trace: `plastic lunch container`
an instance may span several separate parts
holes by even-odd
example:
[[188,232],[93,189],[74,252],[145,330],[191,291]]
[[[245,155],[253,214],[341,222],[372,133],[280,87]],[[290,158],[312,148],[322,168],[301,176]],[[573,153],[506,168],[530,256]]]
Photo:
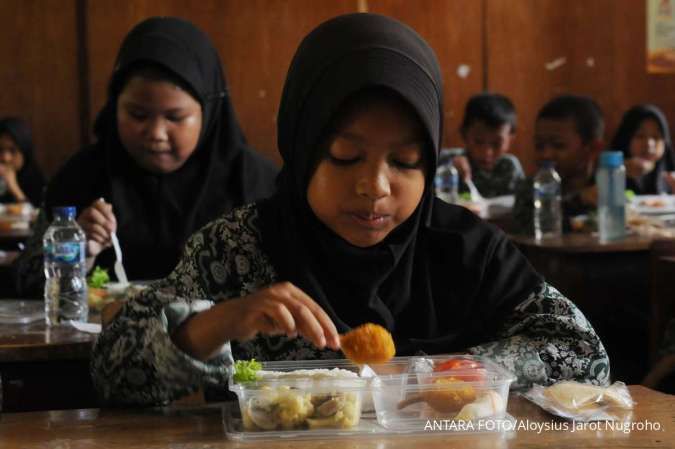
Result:
[[262,379],[253,382],[235,383],[231,378],[229,389],[238,395],[242,427],[244,432],[267,431],[316,431],[324,429],[352,429],[359,425],[362,408],[362,399],[370,393],[369,386],[370,380],[359,376],[360,367],[345,360],[315,360],[308,361],[262,362]]
[[[407,360],[405,372],[401,369],[399,374],[379,374],[373,379],[371,387],[378,423],[386,429],[402,431],[418,431],[439,425],[446,430],[452,430],[468,432],[497,430],[493,421],[507,418],[508,395],[510,384],[515,380],[515,376],[507,370],[487,358],[468,355],[438,355],[436,356],[412,357]],[[401,360],[394,360],[395,364],[402,368]],[[382,371],[376,366],[372,368],[376,371]],[[484,420],[491,420],[491,424],[486,424]],[[455,424],[448,426],[449,421]]]
[[[234,383],[231,378],[229,387],[238,397],[240,417],[228,412],[225,424],[228,438],[239,440],[334,438],[355,435],[427,434],[440,430],[444,434],[504,431],[509,429],[479,426],[482,419],[510,419],[506,412],[509,388],[515,377],[497,364],[482,357],[463,355],[397,357],[386,363],[368,366],[358,366],[346,360],[329,360],[261,362],[264,372],[274,371],[280,374],[272,377],[266,375],[256,382]],[[354,374],[337,376],[329,374],[336,367]],[[454,364],[463,365],[444,371],[433,371],[441,367]],[[433,428],[433,421],[445,422],[443,427]],[[479,368],[466,368],[470,363],[477,364]],[[448,421],[462,425],[448,425]]]

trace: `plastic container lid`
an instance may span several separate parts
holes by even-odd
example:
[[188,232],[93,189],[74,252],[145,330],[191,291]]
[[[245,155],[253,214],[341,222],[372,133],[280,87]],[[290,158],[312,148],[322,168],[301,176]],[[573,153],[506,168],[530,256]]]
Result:
[[76,207],[74,206],[66,206],[62,207],[54,207],[53,210],[53,215],[56,217],[62,217],[67,219],[71,219],[75,217],[76,213]]
[[623,153],[619,151],[605,151],[600,153],[600,158],[599,163],[601,167],[612,168],[620,167],[623,163]]

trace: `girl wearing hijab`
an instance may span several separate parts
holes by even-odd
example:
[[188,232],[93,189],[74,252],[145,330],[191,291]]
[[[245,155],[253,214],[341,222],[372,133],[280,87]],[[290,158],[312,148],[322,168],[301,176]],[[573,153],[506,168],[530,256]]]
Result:
[[30,129],[27,123],[20,118],[8,117],[0,121],[0,203],[30,202],[34,205],[40,205],[45,181],[43,174],[35,162],[33,155],[33,146]]
[[247,147],[230,102],[218,54],[205,34],[187,21],[175,18],[151,18],[137,25],[127,36],[121,46],[109,86],[108,100],[95,121],[96,143],[76,154],[54,178],[48,186],[44,210],[31,246],[18,260],[18,286],[21,294],[40,294],[44,280],[42,273],[41,237],[51,218],[48,214],[54,206],[75,205],[80,213],[77,220],[87,235],[87,260],[89,269],[95,264],[110,269],[115,261],[111,245],[111,232],[117,232],[129,279],[157,279],[165,276],[175,267],[185,242],[192,233],[223,212],[267,196],[273,192],[276,170],[272,164]]
[[461,351],[490,356],[519,375],[519,386],[571,378],[601,384],[608,380],[609,362],[601,341],[578,309],[543,280],[500,231],[476,218],[469,210],[434,199],[433,177],[442,136],[442,88],[440,70],[432,49],[413,29],[393,19],[373,14],[350,14],[324,22],[304,39],[293,60],[284,87],[278,120],[278,143],[284,162],[275,196],[225,214],[191,237],[181,261],[172,274],[125,304],[99,337],[93,351],[92,374],[104,400],[117,403],[152,404],[168,402],[202,386],[225,384],[234,358],[266,360],[338,358],[339,334],[368,321],[383,325],[393,334],[399,355]]
[[627,188],[638,194],[652,194],[675,193],[675,157],[670,136],[668,123],[664,114],[658,107],[648,104],[635,106],[626,112],[614,137],[610,148],[624,153],[627,181]]

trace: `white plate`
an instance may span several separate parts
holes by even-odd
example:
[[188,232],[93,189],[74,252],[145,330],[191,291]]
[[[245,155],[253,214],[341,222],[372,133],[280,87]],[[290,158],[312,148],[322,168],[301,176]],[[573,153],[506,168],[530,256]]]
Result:
[[675,214],[675,195],[636,195],[631,202],[631,205],[635,211],[640,214],[647,215]]

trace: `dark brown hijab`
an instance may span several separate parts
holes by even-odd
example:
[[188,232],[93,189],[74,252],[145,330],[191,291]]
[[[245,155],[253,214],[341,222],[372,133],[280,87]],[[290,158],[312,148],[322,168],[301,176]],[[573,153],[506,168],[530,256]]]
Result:
[[[75,156],[49,186],[46,206],[65,204],[76,205],[79,212],[101,196],[112,203],[118,222],[118,233],[131,279],[163,277],[175,267],[187,237],[218,215],[237,206],[268,196],[273,190],[276,168],[247,147],[229,98],[219,57],[207,36],[186,20],[167,17],[146,19],[132,29],[123,42],[117,58],[109,87],[108,100],[96,120],[94,129],[97,139],[96,144]],[[136,70],[148,66],[157,67],[175,77],[202,106],[203,124],[196,150],[181,168],[169,174],[157,174],[146,171],[134,162],[120,142],[117,129],[116,112],[117,99],[126,82]],[[110,265],[112,253],[101,258],[105,265]]]
[[[494,335],[497,323],[536,288],[542,280],[525,259],[508,241],[502,233],[487,225],[465,209],[435,200],[432,184],[438,152],[442,139],[442,84],[440,71],[434,52],[413,29],[391,18],[373,14],[349,14],[324,22],[303,40],[291,64],[283,91],[278,121],[278,144],[284,163],[276,196],[259,204],[263,246],[283,280],[291,281],[305,291],[326,310],[341,332],[367,321],[382,324],[393,333],[400,355],[417,351],[437,352],[460,349]],[[321,140],[343,104],[360,93],[375,88],[391,91],[412,106],[427,133],[427,166],[425,194],[413,215],[376,246],[366,248],[355,247],[336,235],[316,218],[306,200],[307,188]]]
[[[16,117],[8,117],[0,120],[0,135],[5,134],[9,135],[13,139],[23,156],[24,162],[22,167],[17,174],[17,182],[30,202],[36,206],[40,206],[45,183],[45,179],[41,170],[35,161],[33,143],[31,129],[25,121]],[[0,202],[7,203],[15,201],[15,198],[9,192],[0,198]]]

